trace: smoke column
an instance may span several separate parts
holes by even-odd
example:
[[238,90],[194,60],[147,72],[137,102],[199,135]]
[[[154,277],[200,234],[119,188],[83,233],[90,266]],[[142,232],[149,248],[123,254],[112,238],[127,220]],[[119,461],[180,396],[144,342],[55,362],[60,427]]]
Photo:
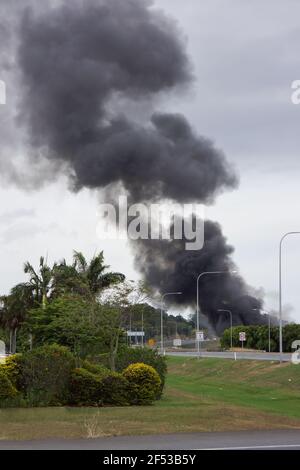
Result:
[[[176,24],[147,0],[90,0],[84,1],[59,2],[57,7],[46,7],[41,10],[26,8],[20,15],[20,23],[17,30],[18,40],[17,64],[21,75],[21,95],[18,118],[28,135],[29,152],[50,161],[54,178],[57,171],[68,174],[74,191],[83,187],[106,190],[110,196],[113,188],[122,188],[132,202],[148,202],[169,199],[181,203],[190,202],[211,203],[220,192],[237,187],[237,178],[222,152],[209,140],[197,134],[183,115],[162,113],[156,108],[163,93],[188,86],[192,79],[192,69],[186,52],[184,39]],[[231,254],[233,250],[227,243],[218,224],[207,221],[204,249],[198,252],[185,252],[184,241],[148,241],[134,243],[135,263],[147,282],[162,292],[176,289],[185,292],[175,300],[191,306],[195,304],[195,276],[205,270],[228,270],[232,268]],[[252,310],[260,305],[258,300],[247,296],[247,287],[241,278],[228,275],[203,281],[200,286],[201,308],[215,327],[220,323],[216,309],[225,304],[232,306],[235,316],[235,323],[249,323],[261,321],[261,317]],[[145,119],[138,116],[134,120],[119,103],[134,103],[145,102],[152,113]]]

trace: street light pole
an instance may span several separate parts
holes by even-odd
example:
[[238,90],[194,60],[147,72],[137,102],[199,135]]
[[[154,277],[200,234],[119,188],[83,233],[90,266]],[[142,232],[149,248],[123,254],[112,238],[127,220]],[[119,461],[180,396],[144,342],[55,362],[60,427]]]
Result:
[[284,240],[287,236],[292,235],[300,234],[300,231],[294,231],[292,232],[288,232],[284,234],[280,240],[279,247],[279,346],[280,358],[280,362],[282,362],[283,343],[282,338],[282,245]]
[[255,311],[258,311],[264,314],[267,314],[268,316],[268,342],[269,354],[271,351],[271,319],[270,312],[269,312],[265,310],[261,310],[257,308],[252,309]]
[[164,343],[163,334],[163,302],[165,297],[169,295],[180,295],[183,293],[181,292],[166,292],[168,293],[164,293],[161,297],[161,353],[163,356],[164,352],[164,346],[163,341]]
[[144,348],[144,335],[143,337],[144,329],[144,312],[142,308],[142,348]]
[[[199,281],[201,277],[205,275],[216,274],[232,274],[237,272],[235,271],[207,271],[199,274],[197,278],[197,312],[196,323],[196,327],[197,333],[199,330],[200,321],[199,316]],[[196,336],[198,358],[200,355],[200,343],[197,339],[197,337]]]
[[230,310],[222,309],[218,309],[219,312],[224,312],[229,313],[230,317],[230,321],[231,335],[231,350],[233,346],[233,329],[232,312]]

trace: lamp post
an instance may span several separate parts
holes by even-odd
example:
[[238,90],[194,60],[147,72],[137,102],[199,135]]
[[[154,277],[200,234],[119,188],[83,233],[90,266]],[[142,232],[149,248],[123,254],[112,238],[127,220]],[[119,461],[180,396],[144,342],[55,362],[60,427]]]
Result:
[[284,240],[287,236],[292,235],[300,234],[300,231],[295,231],[291,232],[288,232],[284,234],[280,240],[279,247],[279,346],[280,358],[280,362],[282,362],[282,354],[283,350],[282,337],[282,245]]
[[231,337],[231,342],[230,340],[231,346],[231,350],[233,346],[233,327],[232,314],[231,310],[222,309],[218,309],[218,312],[224,312],[229,314],[230,316],[230,321]]
[[[197,333],[199,330],[199,326],[200,322],[199,317],[199,281],[201,277],[205,275],[222,274],[232,274],[237,272],[235,271],[207,271],[199,274],[197,278],[197,316],[196,327]],[[200,342],[199,342],[196,337],[197,346],[198,358],[200,354]]]
[[271,351],[271,323],[270,312],[266,311],[267,310],[262,310],[255,308],[252,310],[257,311],[258,311],[264,314],[267,314],[268,316],[268,344],[269,354]]
[[168,293],[164,293],[161,297],[161,352],[162,356],[164,353],[163,336],[163,302],[165,297],[169,295],[180,295],[183,293],[181,292],[166,292]]

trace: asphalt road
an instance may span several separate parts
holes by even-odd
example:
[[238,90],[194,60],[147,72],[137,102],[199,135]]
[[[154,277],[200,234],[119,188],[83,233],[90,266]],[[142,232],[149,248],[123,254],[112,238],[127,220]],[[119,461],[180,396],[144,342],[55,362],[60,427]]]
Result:
[[[279,361],[280,357],[279,353],[271,353],[241,352],[236,353],[232,352],[214,352],[200,351],[200,357],[222,358],[227,359],[241,359],[256,360]],[[196,357],[198,356],[197,352],[191,352],[179,351],[177,352],[167,352],[166,355],[174,356],[187,357]],[[282,356],[282,361],[287,362],[291,361],[291,354],[285,352]]]
[[204,433],[182,434],[128,437],[128,436],[96,439],[76,440],[59,440],[23,441],[0,441],[0,450],[107,450],[253,450],[258,449],[275,450],[279,449],[286,450],[296,449],[300,450],[300,430],[274,430],[270,431],[253,431],[231,432]]

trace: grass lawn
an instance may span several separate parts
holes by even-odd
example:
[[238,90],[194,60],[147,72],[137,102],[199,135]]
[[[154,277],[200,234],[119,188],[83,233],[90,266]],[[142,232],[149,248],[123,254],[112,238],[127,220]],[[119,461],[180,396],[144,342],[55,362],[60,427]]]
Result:
[[169,370],[166,389],[163,399],[150,407],[96,408],[46,408],[24,409],[0,409],[0,439],[32,439],[52,437],[78,438],[83,437],[98,437],[116,435],[128,435],[207,431],[289,428],[300,428],[300,366],[259,361],[235,361],[210,358],[201,359],[173,357],[168,359]]

